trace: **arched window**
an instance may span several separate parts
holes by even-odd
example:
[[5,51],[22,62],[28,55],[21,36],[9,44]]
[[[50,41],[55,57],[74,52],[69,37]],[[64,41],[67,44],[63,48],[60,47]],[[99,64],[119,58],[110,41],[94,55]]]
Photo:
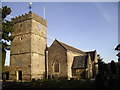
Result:
[[53,65],[54,74],[55,73],[59,73],[59,62],[57,61],[55,61]]

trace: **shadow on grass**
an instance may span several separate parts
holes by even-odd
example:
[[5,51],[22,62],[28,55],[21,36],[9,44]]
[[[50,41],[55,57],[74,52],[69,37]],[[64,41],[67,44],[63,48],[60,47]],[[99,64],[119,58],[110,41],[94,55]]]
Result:
[[94,81],[86,80],[38,80],[40,81],[26,82],[3,82],[2,86],[4,90],[6,89],[9,90],[7,89],[21,88],[21,89],[24,88],[31,88],[29,89],[34,88],[94,88],[95,86],[95,82]]

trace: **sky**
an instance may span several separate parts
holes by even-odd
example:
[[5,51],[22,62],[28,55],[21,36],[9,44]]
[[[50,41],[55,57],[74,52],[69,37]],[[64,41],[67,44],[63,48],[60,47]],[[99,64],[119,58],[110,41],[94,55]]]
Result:
[[[118,3],[116,2],[44,2],[33,2],[32,7],[32,11],[40,16],[44,18],[44,5],[45,7],[45,18],[48,22],[47,31],[47,43],[48,47],[51,45],[55,38],[62,42],[79,49],[84,51],[88,51],[97,50],[97,53],[101,55],[103,58],[105,62],[110,62],[111,60],[118,61],[117,58],[116,53],[117,55],[117,51],[114,50],[118,43]],[[10,7],[12,11],[10,15],[8,16],[7,17],[8,20],[19,15],[24,14],[29,12],[29,6],[28,2],[3,2],[2,5]],[[9,57],[10,59],[9,53],[11,52],[8,52],[6,60],[6,65],[9,65]]]

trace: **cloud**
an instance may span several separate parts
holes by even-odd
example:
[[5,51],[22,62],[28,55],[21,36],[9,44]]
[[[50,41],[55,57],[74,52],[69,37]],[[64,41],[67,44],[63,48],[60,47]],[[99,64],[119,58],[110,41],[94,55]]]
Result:
[[12,20],[10,19],[14,17],[10,15],[9,15],[5,18],[8,20]]
[[111,22],[112,19],[110,14],[106,8],[101,5],[97,3],[95,3],[95,5],[103,17],[106,21]]

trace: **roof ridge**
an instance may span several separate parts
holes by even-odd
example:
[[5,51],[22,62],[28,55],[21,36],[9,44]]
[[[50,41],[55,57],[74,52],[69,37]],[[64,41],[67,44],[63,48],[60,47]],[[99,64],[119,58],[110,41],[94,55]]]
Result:
[[57,40],[58,39],[54,39],[63,46],[66,50],[70,50],[70,48],[74,49],[76,50],[71,50],[75,52],[79,51],[83,53],[85,53],[85,52],[81,50],[74,47],[62,42]]
[[94,51],[87,51],[84,53],[91,52],[95,52],[97,50],[92,50]]
[[56,39],[54,40],[57,41],[63,48],[67,50],[61,43],[61,42]]

